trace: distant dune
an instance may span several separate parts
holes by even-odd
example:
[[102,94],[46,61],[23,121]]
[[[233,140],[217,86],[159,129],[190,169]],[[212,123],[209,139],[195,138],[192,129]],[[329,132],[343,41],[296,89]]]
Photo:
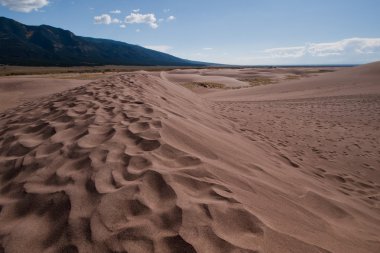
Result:
[[231,100],[247,100],[251,101],[289,99],[313,98],[318,97],[355,95],[380,94],[380,62],[373,63],[353,68],[345,68],[332,73],[328,73],[305,80],[296,80],[285,83],[275,84],[264,86],[251,88],[248,90],[237,90],[233,92],[226,92],[214,93],[208,97],[213,100],[222,100],[226,99]]
[[[156,73],[142,72],[117,75],[21,104],[0,113],[0,252],[117,252],[140,253],[144,252],[199,253],[221,252],[230,253],[279,252],[306,253],[369,253],[380,252],[380,163],[379,159],[380,105],[380,65],[376,63],[298,80],[292,80],[249,88],[218,90],[199,95],[175,83],[173,73]],[[217,70],[222,81],[230,81],[237,71],[246,73],[253,70]],[[360,164],[350,163],[358,155]],[[344,95],[353,97],[339,99],[335,97]],[[275,100],[271,102],[255,102],[255,100]],[[290,105],[287,99],[298,99]],[[304,146],[296,147],[295,141]]]

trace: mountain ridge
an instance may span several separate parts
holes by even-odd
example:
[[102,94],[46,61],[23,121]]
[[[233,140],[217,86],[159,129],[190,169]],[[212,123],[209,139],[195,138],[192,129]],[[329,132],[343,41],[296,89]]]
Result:
[[30,26],[5,17],[0,17],[0,64],[34,66],[82,66],[111,65],[159,66],[206,66],[211,64],[183,59],[164,53],[123,42],[107,39],[78,36],[70,31],[48,25]]

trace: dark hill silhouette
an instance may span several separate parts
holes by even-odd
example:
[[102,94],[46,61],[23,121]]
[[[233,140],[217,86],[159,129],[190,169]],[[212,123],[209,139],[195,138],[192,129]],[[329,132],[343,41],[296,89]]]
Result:
[[0,64],[32,66],[68,66],[91,65],[121,65],[154,66],[199,66],[210,65],[205,63],[186,60],[174,56],[135,45],[106,39],[99,39],[77,36],[70,31],[46,25],[36,26],[28,26],[11,19],[0,17]]

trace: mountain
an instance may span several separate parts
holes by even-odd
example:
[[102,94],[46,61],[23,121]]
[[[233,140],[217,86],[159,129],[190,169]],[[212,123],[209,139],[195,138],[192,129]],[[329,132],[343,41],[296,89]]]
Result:
[[139,46],[117,41],[77,36],[70,31],[46,25],[34,26],[28,26],[11,19],[0,17],[0,64],[31,66],[59,66],[100,65],[126,65],[149,66],[204,66],[210,64],[182,59],[168,54],[156,51]]

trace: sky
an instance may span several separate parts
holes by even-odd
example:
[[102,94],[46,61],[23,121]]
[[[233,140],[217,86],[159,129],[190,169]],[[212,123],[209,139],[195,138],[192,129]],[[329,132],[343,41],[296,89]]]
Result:
[[360,64],[380,60],[380,0],[320,0],[316,1],[298,0],[127,0],[0,0],[0,16],[11,18],[28,25],[36,25],[45,24],[69,30],[81,36],[111,39],[139,45],[164,52],[187,59],[218,63],[245,65],[288,65],[311,64]]

